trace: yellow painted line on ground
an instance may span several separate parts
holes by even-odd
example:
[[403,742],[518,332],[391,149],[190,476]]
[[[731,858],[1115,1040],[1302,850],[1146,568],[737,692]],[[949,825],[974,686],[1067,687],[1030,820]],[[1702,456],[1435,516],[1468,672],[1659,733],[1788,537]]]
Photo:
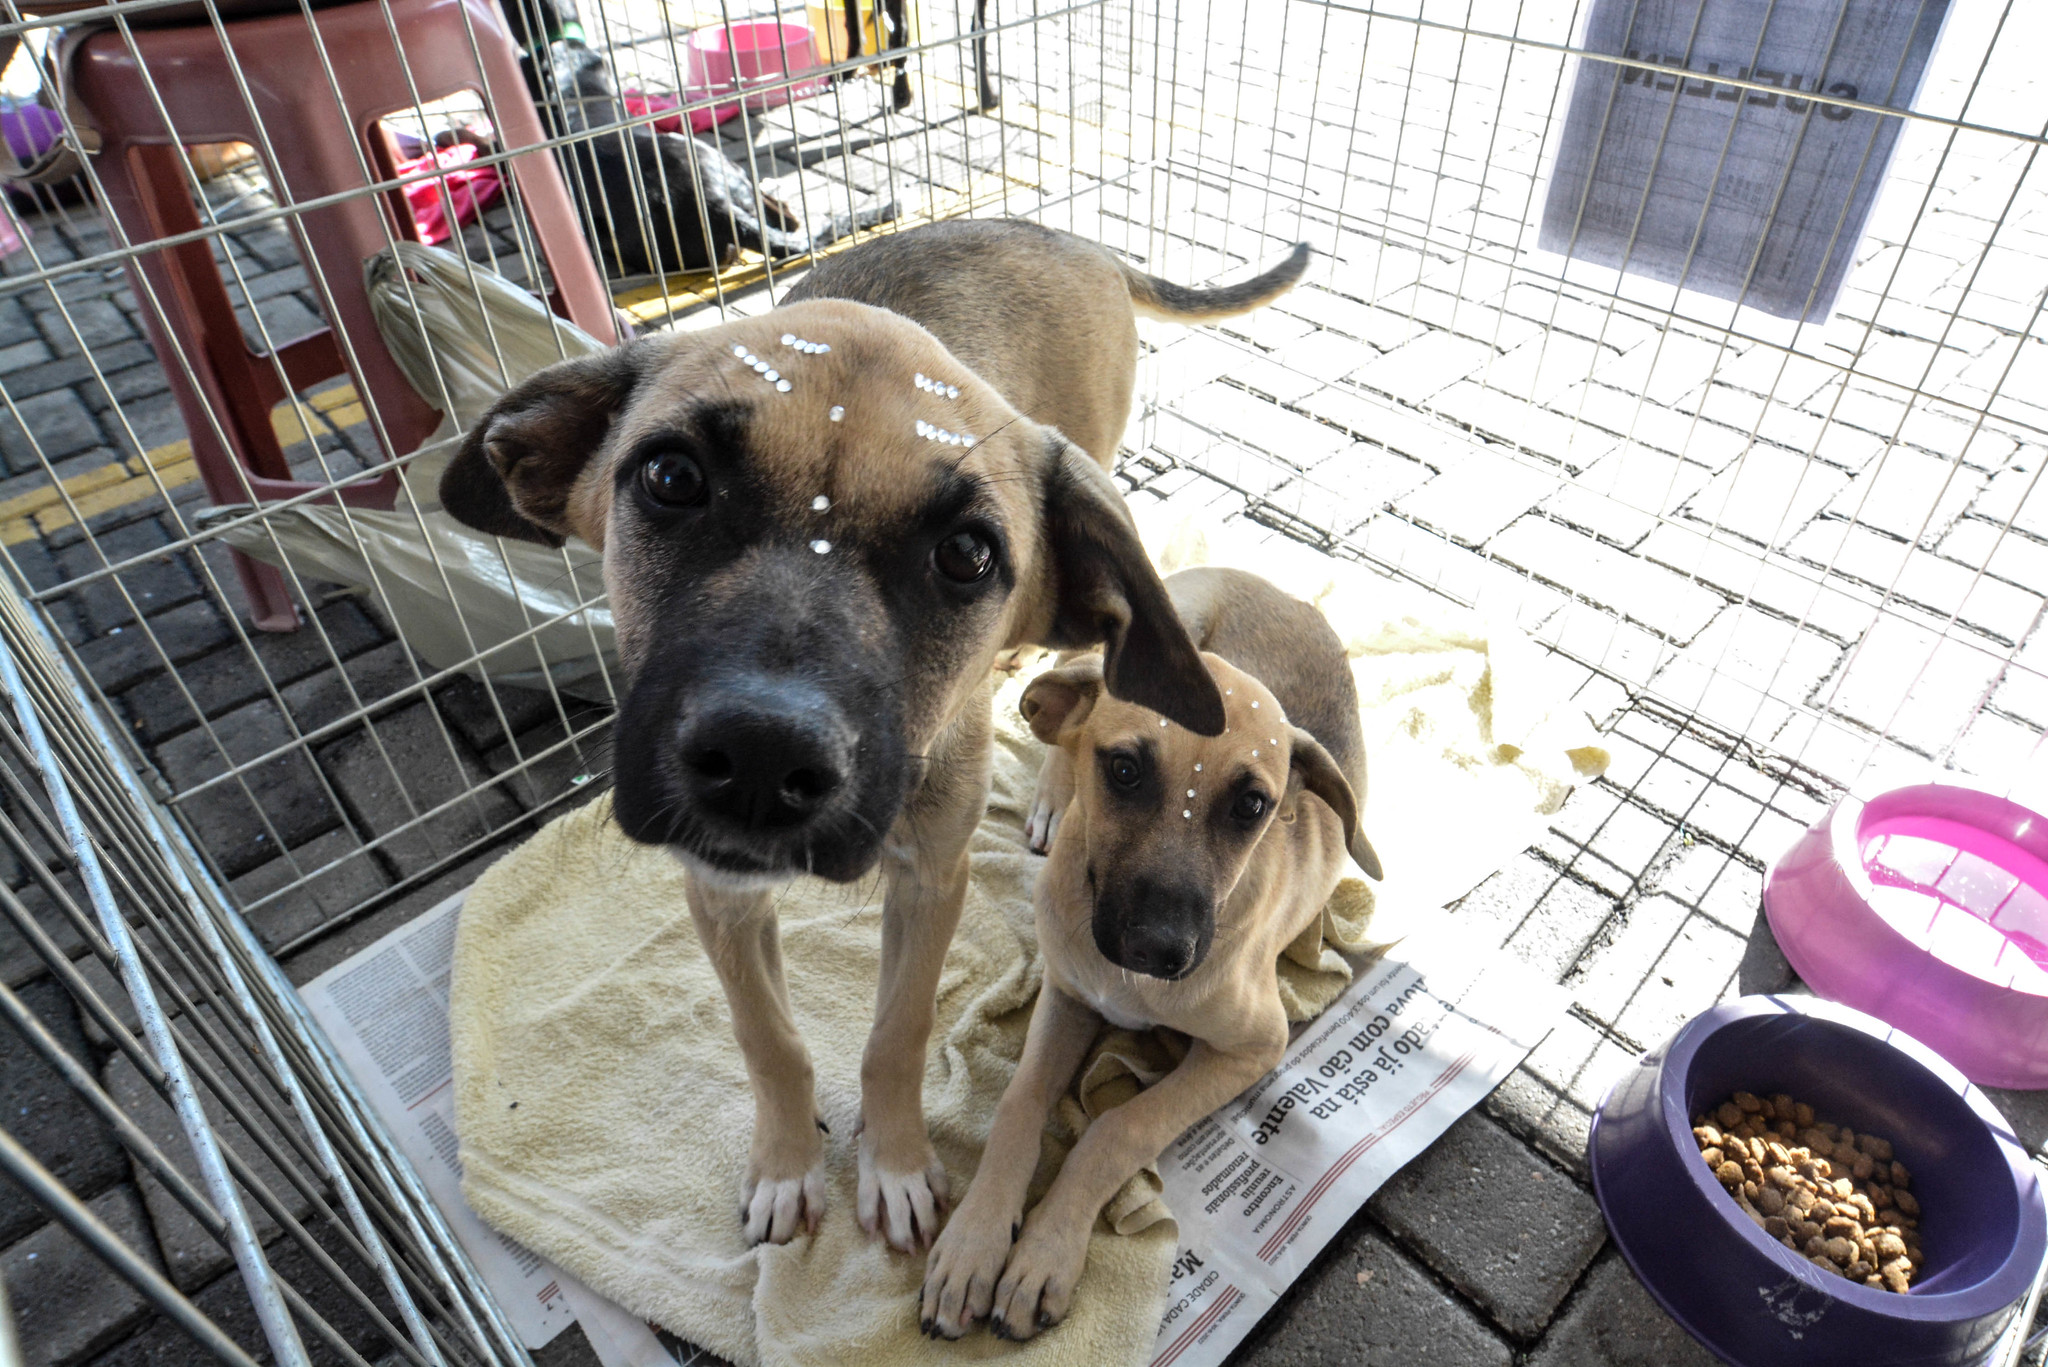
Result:
[[[77,516],[90,517],[157,496],[159,488],[172,489],[195,481],[199,475],[189,439],[181,439],[150,450],[141,457],[115,462],[66,478],[60,488],[55,483],[0,502],[0,544],[14,546],[75,523]],[[314,436],[366,422],[368,415],[351,385],[344,384],[312,395],[303,402],[312,410],[309,423],[302,423],[297,405],[282,405],[272,412],[272,425],[281,446],[288,447],[306,440],[309,427]]]

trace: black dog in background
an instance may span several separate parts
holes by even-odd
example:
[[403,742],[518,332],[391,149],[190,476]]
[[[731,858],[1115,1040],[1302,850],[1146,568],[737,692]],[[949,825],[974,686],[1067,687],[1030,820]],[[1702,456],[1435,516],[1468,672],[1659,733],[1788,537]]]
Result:
[[559,150],[587,211],[601,270],[614,276],[704,269],[729,264],[743,247],[778,260],[807,253],[853,231],[892,220],[898,211],[894,202],[855,213],[835,215],[817,232],[807,232],[802,218],[783,202],[760,191],[713,139],[658,132],[648,125],[618,128],[628,118],[607,62],[582,41],[574,0],[502,0],[513,33],[523,49],[522,63],[531,94],[556,136],[598,132]]

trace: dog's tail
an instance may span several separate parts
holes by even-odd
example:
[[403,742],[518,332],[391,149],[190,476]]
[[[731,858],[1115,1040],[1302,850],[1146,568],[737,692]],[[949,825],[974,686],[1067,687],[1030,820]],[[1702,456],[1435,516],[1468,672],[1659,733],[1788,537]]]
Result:
[[1292,289],[1305,274],[1313,251],[1307,242],[1297,243],[1285,261],[1255,278],[1235,285],[1207,289],[1182,286],[1142,272],[1119,261],[1134,307],[1141,315],[1172,322],[1199,324],[1247,313],[1270,302]]

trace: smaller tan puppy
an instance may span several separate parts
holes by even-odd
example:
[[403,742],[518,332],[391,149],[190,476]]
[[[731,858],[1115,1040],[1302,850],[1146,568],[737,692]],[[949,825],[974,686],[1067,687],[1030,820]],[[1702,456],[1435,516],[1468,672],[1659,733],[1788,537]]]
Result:
[[[1274,974],[1279,952],[1320,914],[1350,855],[1375,879],[1381,866],[1358,826],[1366,773],[1355,688],[1342,644],[1319,611],[1245,572],[1203,567],[1165,580],[1175,607],[1224,696],[1227,730],[1207,739],[1104,692],[1100,656],[1066,658],[1027,687],[1021,707],[1035,734],[1056,747],[1041,774],[1038,812],[1061,813],[1035,893],[1036,932],[1046,974],[1018,1068],[999,1105],[977,1176],[929,1255],[920,1322],[928,1335],[955,1339],[983,1317],[1000,1338],[1027,1338],[1065,1317],[1101,1206],[1184,1129],[1255,1082],[1281,1060],[1289,1033]],[[1044,1198],[1025,1219],[1023,1206],[1048,1112],[1070,1083],[1105,1020],[1122,1028],[1168,1027],[1191,1036],[1193,1046],[1176,1070],[1087,1129]]]

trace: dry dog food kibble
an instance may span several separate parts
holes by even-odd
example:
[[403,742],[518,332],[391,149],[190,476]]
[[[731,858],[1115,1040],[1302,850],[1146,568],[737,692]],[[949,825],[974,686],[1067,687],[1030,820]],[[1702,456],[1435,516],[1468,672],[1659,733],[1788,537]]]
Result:
[[1918,1201],[1909,1189],[1912,1177],[1887,1140],[1818,1120],[1812,1108],[1781,1093],[1765,1098],[1740,1091],[1709,1114],[1694,1116],[1694,1135],[1707,1166],[1740,1207],[1771,1236],[1824,1269],[1872,1287],[1904,1293],[1921,1264]]

